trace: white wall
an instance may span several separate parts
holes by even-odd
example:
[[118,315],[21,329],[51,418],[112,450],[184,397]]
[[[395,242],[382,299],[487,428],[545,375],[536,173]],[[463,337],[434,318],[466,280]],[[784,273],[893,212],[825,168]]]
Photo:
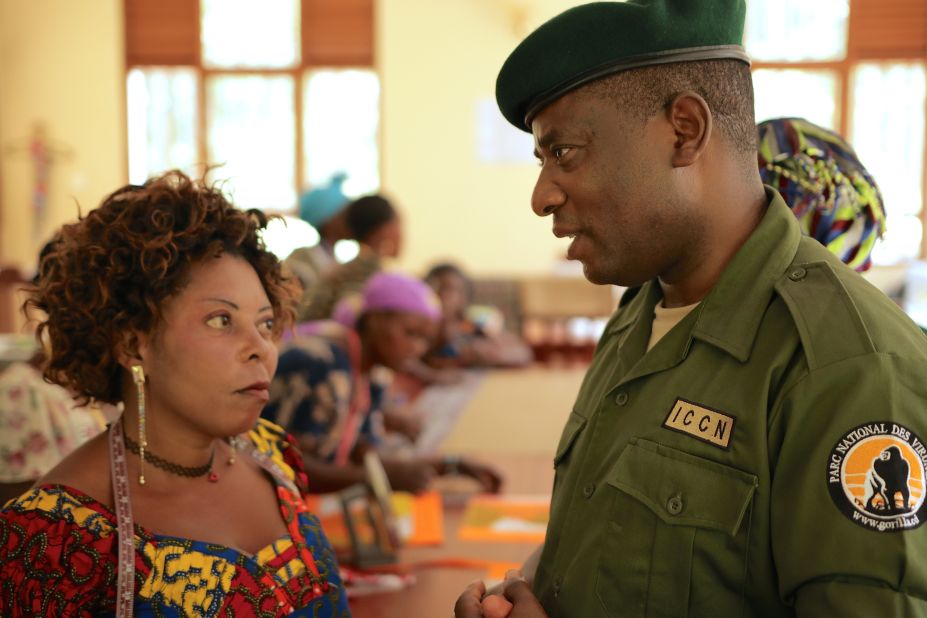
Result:
[[[125,142],[122,2],[118,0],[82,0],[76,3],[65,0],[0,0],[0,188],[0,264],[15,264],[27,272],[34,268],[34,257],[51,232],[62,223],[76,218],[78,202],[85,212],[98,204],[103,196],[125,182]],[[36,227],[32,212],[34,167],[29,148],[32,131],[37,124],[44,125],[49,146],[56,157],[51,166],[44,222]]]

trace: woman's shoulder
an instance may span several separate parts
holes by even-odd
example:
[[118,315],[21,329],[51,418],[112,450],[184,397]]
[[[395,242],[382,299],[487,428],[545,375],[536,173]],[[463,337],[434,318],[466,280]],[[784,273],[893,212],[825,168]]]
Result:
[[60,485],[38,485],[7,504],[0,514],[0,609],[23,610],[23,615],[39,615],[25,610],[43,608],[42,615],[77,615],[78,611],[102,607],[114,594],[117,553],[114,515],[101,503],[77,489]]
[[77,489],[85,495],[92,496],[103,504],[112,505],[112,493],[109,456],[108,432],[104,432],[90,439],[67,456],[38,481],[37,485],[60,485]]
[[[108,534],[115,529],[115,516],[109,507],[92,496],[77,488],[57,483],[40,483],[6,504],[0,514],[5,521],[27,520],[32,521],[44,521],[46,527],[64,528],[67,532],[78,529],[84,529],[98,536]],[[36,524],[33,528],[42,528],[42,524]]]

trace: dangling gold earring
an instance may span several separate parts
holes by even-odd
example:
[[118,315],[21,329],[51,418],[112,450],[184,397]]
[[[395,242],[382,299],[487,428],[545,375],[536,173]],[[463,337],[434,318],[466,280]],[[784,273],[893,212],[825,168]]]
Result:
[[145,450],[147,446],[146,431],[145,397],[144,388],[146,380],[144,371],[141,365],[133,365],[131,369],[133,380],[136,386],[137,390],[138,422],[139,430],[139,453],[140,457],[139,466],[139,477],[138,481],[141,486],[145,484],[144,470],[145,454]]

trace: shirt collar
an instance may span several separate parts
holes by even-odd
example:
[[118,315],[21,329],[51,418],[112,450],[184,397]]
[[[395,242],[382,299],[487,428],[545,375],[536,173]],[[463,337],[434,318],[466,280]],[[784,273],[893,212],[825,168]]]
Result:
[[766,187],[769,204],[760,223],[728,265],[715,285],[703,301],[698,319],[693,329],[693,337],[721,348],[742,362],[748,359],[761,321],[774,292],[774,285],[795,257],[801,237],[800,227],[790,208],[773,188]]

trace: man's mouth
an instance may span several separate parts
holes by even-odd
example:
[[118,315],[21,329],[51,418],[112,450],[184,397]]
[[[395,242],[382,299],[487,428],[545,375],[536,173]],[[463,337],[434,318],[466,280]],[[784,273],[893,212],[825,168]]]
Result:
[[568,235],[571,240],[567,250],[566,256],[568,260],[574,260],[579,259],[576,254],[578,238],[582,235],[579,232]]
[[553,235],[558,238],[566,238],[575,239],[580,232],[577,230],[573,230],[555,225],[552,231]]

